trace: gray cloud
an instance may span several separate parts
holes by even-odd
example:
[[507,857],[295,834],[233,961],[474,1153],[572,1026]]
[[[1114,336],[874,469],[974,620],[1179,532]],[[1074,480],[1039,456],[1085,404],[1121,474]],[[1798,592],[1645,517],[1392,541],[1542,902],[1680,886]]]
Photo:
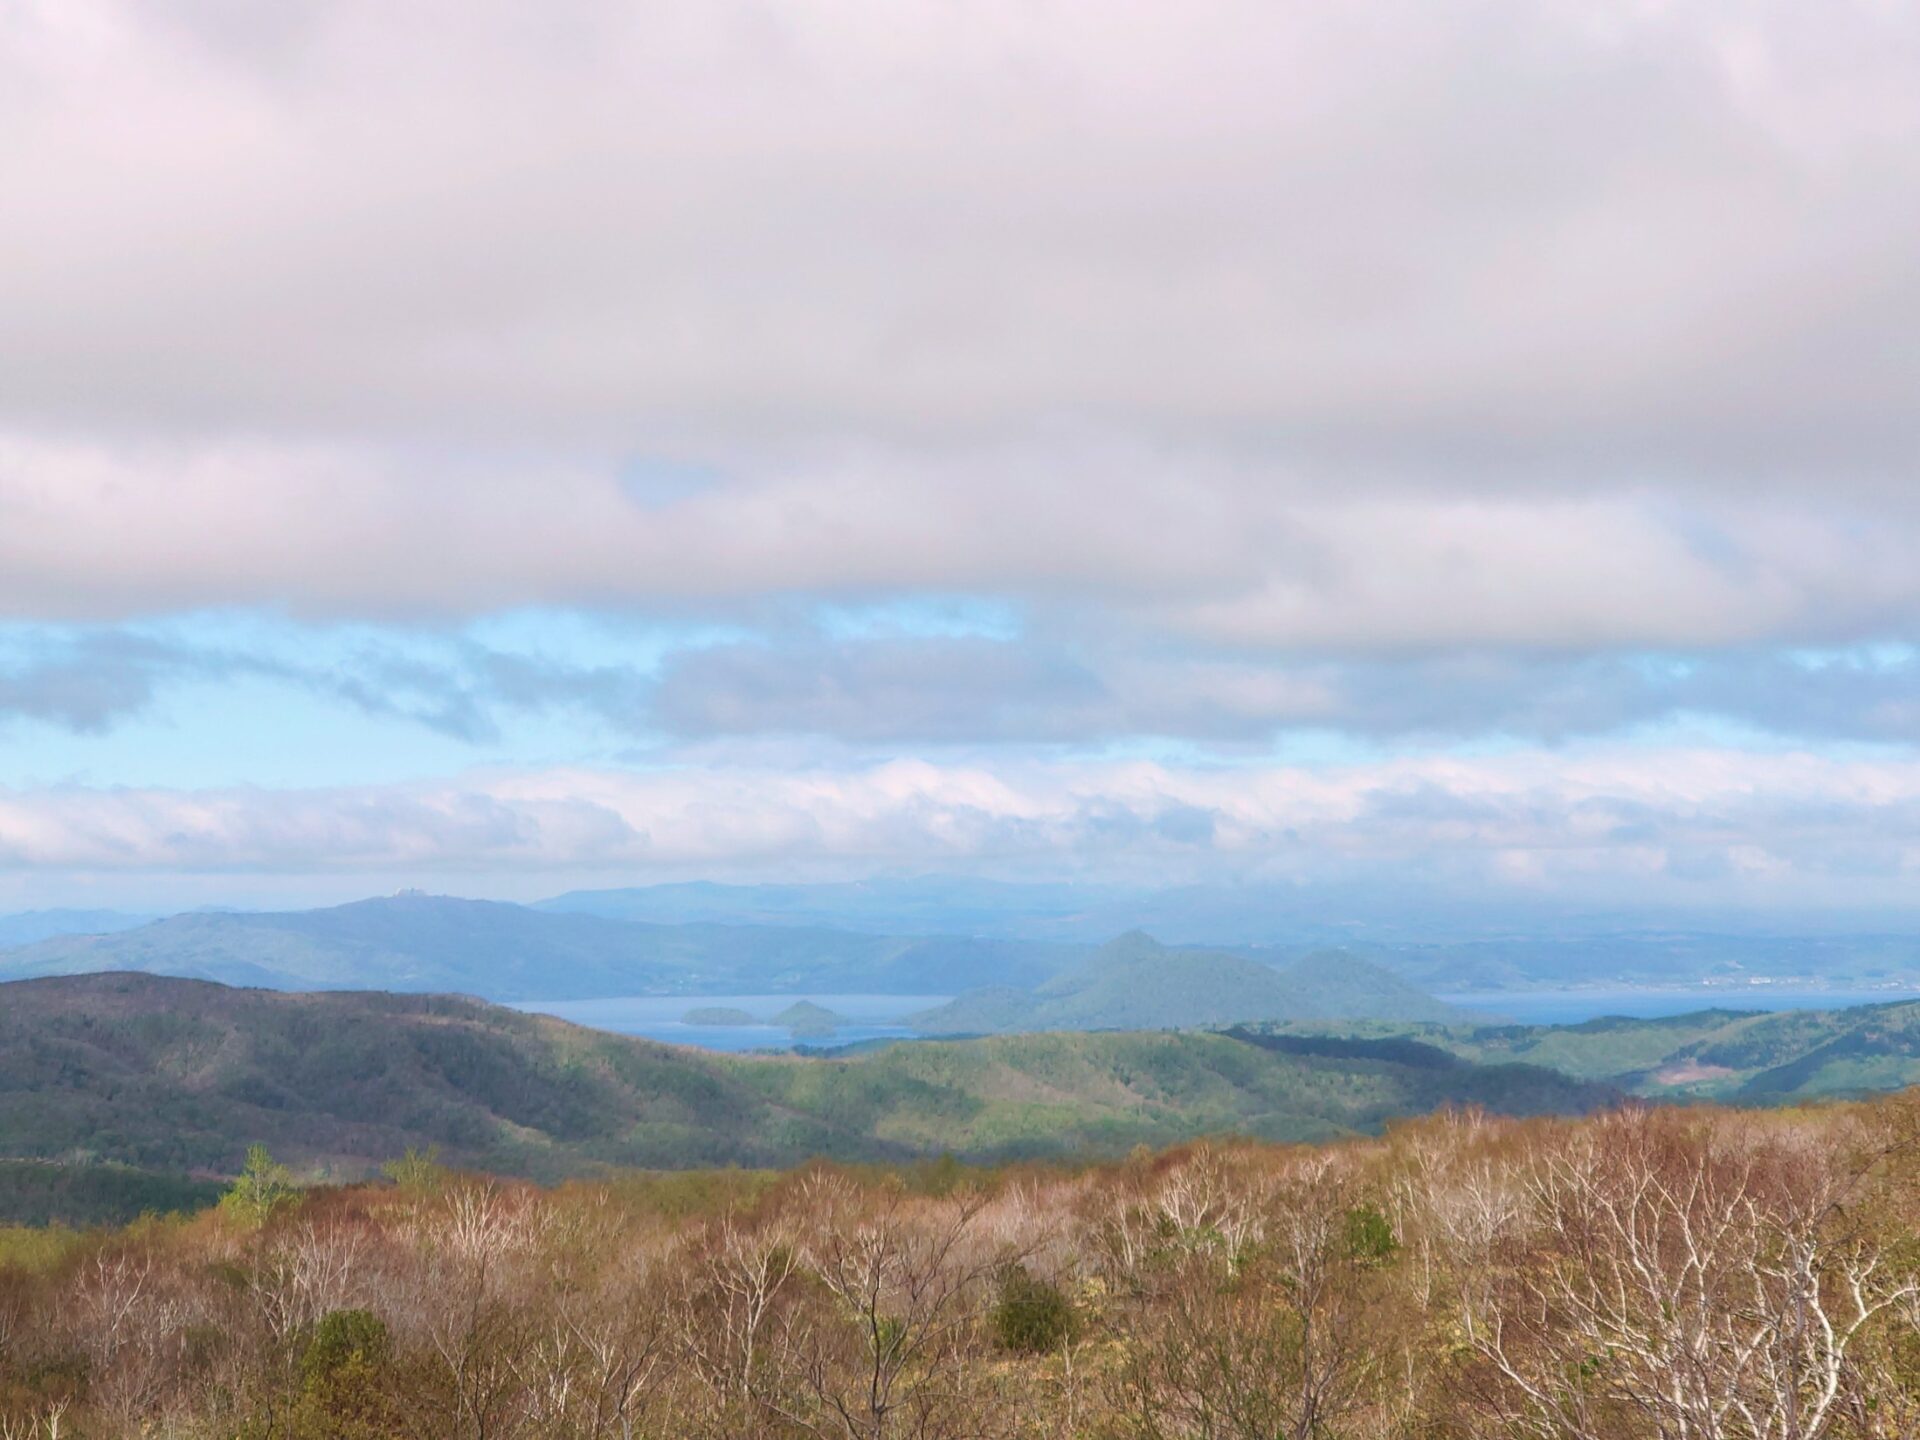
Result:
[[55,655],[44,655],[0,669],[0,717],[10,716],[52,724],[79,733],[99,733],[147,707],[154,698],[157,678],[153,658],[141,646],[129,646],[122,637],[109,636]]
[[369,713],[403,719],[458,739],[479,740],[495,734],[491,695],[476,693],[475,684],[456,666],[432,664],[377,645],[362,646],[341,663],[289,657],[274,650],[208,643],[111,628],[61,632],[14,645],[15,657],[0,663],[0,718],[40,722],[81,734],[102,734],[151,709],[170,689],[259,678],[289,685]]
[[1907,560],[1920,541],[1920,505],[1869,502],[1855,494],[1691,498],[1630,489],[1580,496],[1479,496],[1446,484],[1329,488],[1255,464],[1101,443],[970,451],[938,462],[904,449],[797,460],[653,505],[635,501],[614,471],[562,470],[534,482],[505,458],[450,475],[396,450],[91,446],[0,437],[0,614],[104,620],[167,611],[275,605],[310,619],[349,617],[434,623],[519,606],[594,607],[716,618],[808,594],[850,601],[923,594],[1006,596],[1029,607],[1126,626],[1147,637],[1256,650],[1403,654],[1481,648],[1528,650],[1692,649],[1774,643],[1828,645],[1920,630],[1920,575]]
[[883,640],[835,645],[809,642],[718,646],[684,652],[669,660],[652,699],[651,720],[664,731],[686,738],[773,733],[819,734],[856,742],[912,740],[969,743],[1014,740],[1078,740],[1110,729],[1116,717],[1111,694],[1097,676],[1069,659],[1015,643],[969,638]]
[[658,681],[650,723],[690,740],[720,735],[813,734],[854,742],[1098,742],[1145,734],[1235,745],[1262,742],[1288,730],[1321,729],[1387,740],[1455,740],[1495,734],[1558,743],[1682,717],[1711,718],[1795,739],[1910,744],[1920,739],[1920,656],[1910,652],[1808,656],[1748,651],[1680,656],[1531,656],[1484,652],[1396,660],[1256,659],[1160,652],[1063,650],[1046,642],[943,639],[712,647],[671,656]]
[[640,5],[431,3],[401,23],[372,0],[287,0],[265,24],[204,0],[77,0],[10,14],[0,44],[0,113],[11,139],[0,172],[14,215],[0,244],[0,303],[18,362],[0,370],[12,415],[43,420],[629,435],[635,426],[706,435],[995,433],[1068,414],[1163,428],[1308,436],[1337,451],[1574,456],[1911,457],[1920,268],[1915,15],[1886,4],[1642,6],[1407,0],[1365,10],[1251,0],[1002,7],[991,20],[938,5],[859,0],[772,9],[738,0]]
[[754,641],[682,646],[654,667],[578,663],[501,650],[452,633],[342,643],[331,631],[292,631],[267,648],[201,644],[109,628],[71,632],[0,668],[0,714],[97,735],[148,709],[175,686],[265,678],[365,713],[404,721],[466,743],[494,742],[513,715],[560,711],[587,717],[613,741],[703,745],[792,736],[853,746],[1077,746],[1149,736],[1245,751],[1297,730],[1328,731],[1387,742],[1448,742],[1494,735],[1552,745],[1678,719],[1713,720],[1804,742],[1865,742],[1906,746],[1920,740],[1920,652],[1906,647],[1814,653],[1748,650],[1682,655],[1531,655],[1486,651],[1392,659],[1254,656],[1130,645],[1114,634],[1097,643],[1051,632],[1009,639],[951,635],[833,640],[789,625]]

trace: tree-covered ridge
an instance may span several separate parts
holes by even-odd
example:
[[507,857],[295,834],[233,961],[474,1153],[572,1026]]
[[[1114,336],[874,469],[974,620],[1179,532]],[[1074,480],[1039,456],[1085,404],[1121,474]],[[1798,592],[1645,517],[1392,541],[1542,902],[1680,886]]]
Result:
[[[1478,1064],[1528,1063],[1655,1098],[1710,1098],[1759,1103],[1823,1096],[1857,1096],[1920,1084],[1920,1001],[1899,1001],[1827,1011],[1806,1010],[1767,1012],[1714,1009],[1651,1019],[1611,1016],[1568,1025],[1502,1025],[1460,1026],[1357,1024],[1339,1028],[1361,1036],[1403,1036]],[[1323,1026],[1273,1025],[1248,1028],[1276,1034],[1322,1033]]]
[[983,1160],[1077,1152],[1109,1153],[1221,1131],[1297,1140],[1365,1131],[1445,1103],[1477,1103],[1513,1113],[1570,1112],[1608,1103],[1613,1091],[1530,1067],[1468,1065],[1448,1074],[1393,1061],[1279,1053],[1212,1034],[1027,1035],[970,1041],[913,1042],[840,1058],[723,1056],[614,1035],[457,997],[330,992],[298,995],[123,973],[20,982],[0,988],[0,1131],[6,1156],[118,1162],[157,1171],[235,1173],[247,1142],[260,1141],[304,1173],[363,1174],[383,1158],[434,1144],[458,1163],[548,1179],[607,1166],[793,1165],[815,1154],[880,1161],[948,1151]]
[[1920,1078],[1920,1004],[1767,1016],[1723,1011],[1649,1021],[1606,1019],[1569,1027],[1300,1025],[1200,1032],[1026,1034],[888,1045],[844,1056],[732,1057],[654,1044],[455,997],[253,991],[139,975],[94,975],[0,987],[0,1158],[36,1163],[0,1172],[0,1216],[89,1220],[176,1206],[183,1182],[236,1173],[248,1142],[262,1141],[305,1176],[359,1177],[393,1154],[435,1147],[458,1164],[547,1179],[613,1167],[787,1166],[816,1155],[880,1162],[946,1152],[981,1161],[1066,1154],[1103,1155],[1215,1133],[1303,1141],[1376,1131],[1393,1120],[1460,1103],[1511,1114],[1572,1113],[1611,1103],[1624,1091],[1663,1096],[1737,1095],[1763,1101],[1891,1088]]

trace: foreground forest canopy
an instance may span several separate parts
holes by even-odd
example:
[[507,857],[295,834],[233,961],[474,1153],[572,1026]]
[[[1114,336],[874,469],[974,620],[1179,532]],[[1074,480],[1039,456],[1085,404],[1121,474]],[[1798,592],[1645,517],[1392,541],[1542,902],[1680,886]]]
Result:
[[1093,1168],[728,1171],[572,1183],[553,1190],[450,1172],[417,1155],[392,1166],[390,1183],[298,1192],[262,1152],[216,1209],[106,1232],[0,1230],[0,1436],[125,1437],[497,1437],[842,1437],[1274,1440],[1278,1437],[1757,1437],[1909,1437],[1920,1422],[1920,1100],[1909,1094],[1860,1105],[1791,1110],[1626,1109],[1583,1120],[1502,1120],[1456,1111],[1334,1146],[1202,1145]]

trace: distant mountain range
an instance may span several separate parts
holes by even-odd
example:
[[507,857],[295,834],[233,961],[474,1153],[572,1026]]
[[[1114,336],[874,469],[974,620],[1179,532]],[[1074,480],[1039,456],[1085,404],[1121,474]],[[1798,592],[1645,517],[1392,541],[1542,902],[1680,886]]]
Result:
[[497,1001],[554,1001],[652,994],[834,993],[966,993],[916,1022],[930,1033],[972,1033],[1051,1029],[1187,1028],[1280,1019],[1448,1020],[1459,1014],[1374,965],[1340,953],[1310,957],[1283,972],[1243,955],[1166,947],[1138,932],[1099,948],[977,938],[897,937],[810,928],[710,924],[660,925],[490,902],[404,894],[303,913],[187,913],[112,934],[55,937],[0,953],[0,979],[107,971],[135,971],[285,990],[377,989],[401,992],[465,993]]
[[[1284,887],[1222,884],[1144,889],[1113,884],[999,881],[934,875],[809,884],[674,883],[563,894],[525,908],[549,915],[639,923],[671,931],[691,926],[836,934],[829,948],[799,940],[784,950],[796,975],[817,963],[852,974],[884,963],[844,938],[859,935],[897,946],[918,939],[1047,948],[1066,955],[1048,974],[1069,968],[1095,944],[1137,928],[1180,946],[1207,946],[1282,967],[1326,948],[1354,954],[1427,991],[1475,991],[1599,985],[1662,987],[1769,977],[1845,989],[1920,982],[1920,933],[1899,916],[1862,917],[1860,927],[1841,931],[1829,921],[1801,933],[1768,933],[1755,917],[1722,916],[1723,930],[1655,928],[1630,916],[1457,912],[1429,903],[1395,910],[1379,897],[1317,890],[1307,898]],[[63,936],[127,931],[148,918],[106,910],[46,910],[0,917],[0,951]],[[934,987],[939,993],[1000,983],[1027,989],[1047,977],[1022,964],[995,979],[992,962],[977,973],[962,965],[955,979]],[[723,942],[698,940],[668,945],[667,967],[704,963],[704,946],[720,951],[719,973],[730,973]],[[317,983],[330,962],[309,955],[305,969],[286,983]],[[283,914],[266,917],[267,929],[300,932],[304,926]],[[390,945],[393,954],[414,955],[420,946]],[[347,906],[300,913],[325,916],[354,909]],[[286,970],[280,958],[268,957],[267,972]],[[427,954],[420,984],[437,962]]]
[[58,936],[102,934],[131,929],[150,923],[157,917],[103,909],[44,909],[0,915],[0,950],[25,945]]
[[1138,923],[1139,892],[1112,885],[1002,882],[947,876],[918,876],[831,883],[738,885],[701,881],[567,893],[535,904],[542,910],[666,924],[713,923],[819,927],[887,934],[949,934],[1080,943],[1098,941]]
[[1730,972],[1873,979],[1893,970],[1920,975],[1920,914],[1863,912],[1844,924],[1830,915],[1783,916],[1775,912],[1729,911],[1680,920],[1632,910],[1571,912],[1556,906],[1466,904],[1410,892],[1381,893],[1376,886],[1300,888],[1249,882],[1140,887],[1106,883],[1017,882],[922,874],[878,877],[851,883],[771,884],[674,883],[569,893],[540,903],[541,908],[663,923],[705,922],[810,925],[893,934],[954,934],[1095,944],[1136,927],[1177,944],[1234,950],[1281,948],[1295,957],[1328,947],[1353,951],[1429,988],[1476,989],[1520,984],[1625,983],[1674,984]]
[[492,1000],[559,1000],[643,994],[851,992],[923,994],[976,985],[1040,983],[1081,958],[1080,948],[990,939],[885,936],[805,928],[705,924],[653,925],[493,902],[404,894],[311,911],[183,914],[112,934],[62,936],[0,952],[0,980],[120,969],[288,990],[370,989],[476,994]]
[[1083,964],[1026,992],[1002,985],[970,991],[944,1005],[911,1018],[910,1024],[927,1033],[968,1034],[1055,1030],[1137,1030],[1214,1027],[1253,1021],[1347,1019],[1448,1022],[1467,1018],[1460,1011],[1405,983],[1384,969],[1342,951],[1319,951],[1283,969],[1228,952],[1171,948],[1134,931],[1096,950]]

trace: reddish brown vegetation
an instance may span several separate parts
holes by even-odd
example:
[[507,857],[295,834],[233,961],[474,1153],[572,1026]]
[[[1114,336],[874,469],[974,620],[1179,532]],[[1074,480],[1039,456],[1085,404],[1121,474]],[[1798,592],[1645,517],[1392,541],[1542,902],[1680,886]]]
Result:
[[838,1437],[842,1440],[1109,1437],[1113,1440],[1265,1440],[1387,1436],[1799,1440],[1920,1435],[1920,1256],[1913,1100],[1804,1112],[1632,1111],[1579,1122],[1505,1122],[1455,1114],[1404,1126],[1385,1139],[1317,1149],[1234,1144],[1196,1147],[1096,1170],[890,1175],[816,1167],[779,1178],[727,1173],[539,1189],[408,1167],[403,1186],[314,1192],[249,1219],[240,1208],[89,1236],[14,1235],[0,1242],[0,1440],[22,1437],[436,1437]]

